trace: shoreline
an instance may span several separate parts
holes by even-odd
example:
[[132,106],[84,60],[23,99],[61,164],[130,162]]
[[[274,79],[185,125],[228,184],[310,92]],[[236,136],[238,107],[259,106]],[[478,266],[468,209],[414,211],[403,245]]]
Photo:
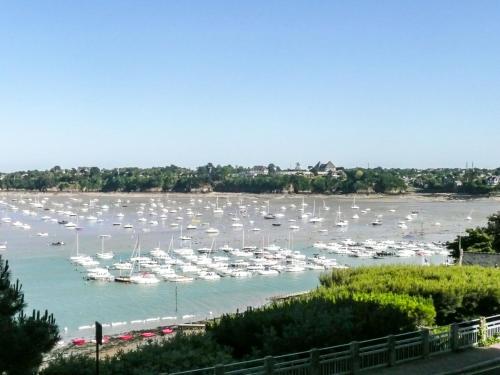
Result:
[[[106,338],[107,342],[100,346],[100,352],[103,358],[116,355],[120,351],[128,352],[148,343],[155,342],[159,343],[171,339],[179,332],[188,334],[204,332],[207,324],[211,321],[215,321],[219,319],[224,315],[234,315],[239,313],[238,308],[236,311],[223,313],[221,315],[185,323],[178,323],[152,326],[148,328],[125,330],[106,335],[103,331],[103,339]],[[84,355],[91,356],[95,356],[95,339],[91,338],[87,335],[82,335],[73,338],[66,342],[60,341],[60,345],[56,345],[46,356],[43,363],[45,365],[58,356]],[[256,304],[250,307],[253,309],[260,308],[272,303],[306,294],[313,290],[306,290],[299,292],[275,295],[270,296],[266,298],[264,303]],[[85,344],[81,345],[74,344],[73,340],[81,338],[86,340]],[[152,332],[156,335],[150,337],[145,337],[141,334]],[[128,340],[120,339],[126,335],[134,336]],[[165,334],[164,329],[170,329],[173,331]]]
[[[204,332],[207,321],[200,321],[191,323],[168,325],[162,325],[147,329],[141,329],[131,330],[109,335],[103,335],[103,343],[99,348],[101,358],[112,357],[121,351],[126,352],[134,350],[142,345],[146,345],[150,343],[159,343],[172,339],[178,332],[197,333]],[[55,347],[45,357],[42,367],[47,365],[54,359],[60,356],[66,357],[76,355],[95,356],[95,339],[86,339],[85,343],[81,345],[74,344],[71,340]],[[166,329],[171,329],[168,333],[163,332]],[[132,336],[124,340],[124,336]],[[155,334],[149,337],[149,333]],[[148,334],[145,336],[141,335]]]
[[108,192],[88,191],[84,192],[80,191],[45,191],[23,190],[0,190],[0,194],[5,194],[9,195],[20,194],[50,196],[72,196],[76,195],[93,196],[127,197],[136,198],[157,196],[205,196],[209,198],[219,197],[226,198],[248,196],[257,198],[259,197],[272,198],[298,198],[307,197],[315,199],[324,199],[335,198],[349,200],[354,198],[370,200],[389,199],[401,199],[406,198],[418,200],[447,201],[457,200],[457,201],[486,199],[500,200],[500,194],[476,194],[476,195],[457,193],[440,193],[410,192],[393,194],[375,193],[322,194],[316,193],[262,193],[240,192],[166,192],[158,191],[136,192]]

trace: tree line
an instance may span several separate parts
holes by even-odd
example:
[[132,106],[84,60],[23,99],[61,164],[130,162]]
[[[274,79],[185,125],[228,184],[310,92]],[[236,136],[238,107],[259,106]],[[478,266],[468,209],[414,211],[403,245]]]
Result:
[[151,168],[125,168],[103,169],[96,167],[83,167],[66,169],[56,166],[46,171],[32,170],[0,174],[0,190],[104,192],[194,192],[205,191],[259,193],[308,193],[331,194],[372,193],[396,194],[408,192],[481,194],[500,192],[500,184],[495,186],[488,181],[489,176],[500,175],[500,168],[495,170],[477,169],[433,169],[423,170],[411,169],[353,168],[349,169],[339,168],[338,173],[321,175],[314,169],[311,174],[284,174],[279,167],[271,163],[267,168],[268,174],[254,174],[251,168],[227,165],[222,166],[209,163],[194,169],[182,168],[175,165]]

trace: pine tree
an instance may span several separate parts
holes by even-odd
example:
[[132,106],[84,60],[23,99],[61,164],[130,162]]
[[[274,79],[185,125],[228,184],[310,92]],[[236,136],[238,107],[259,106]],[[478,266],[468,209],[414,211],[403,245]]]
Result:
[[52,315],[46,311],[42,314],[34,309],[31,316],[27,316],[24,312],[25,304],[21,285],[18,280],[11,285],[8,261],[4,261],[0,255],[0,374],[17,375],[32,374],[37,370],[43,360],[43,354],[51,350],[59,339],[58,328]]

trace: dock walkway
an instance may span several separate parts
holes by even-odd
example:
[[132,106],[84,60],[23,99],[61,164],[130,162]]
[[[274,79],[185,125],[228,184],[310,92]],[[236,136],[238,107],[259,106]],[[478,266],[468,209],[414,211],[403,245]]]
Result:
[[[485,363],[497,361],[500,365],[500,344],[496,344],[486,348],[475,348],[466,350],[456,353],[445,354],[425,359],[418,360],[400,365],[363,372],[363,374],[376,375],[440,375],[463,374],[480,374],[472,370],[468,371],[466,369],[484,362]],[[490,374],[500,374],[500,369],[498,369]]]

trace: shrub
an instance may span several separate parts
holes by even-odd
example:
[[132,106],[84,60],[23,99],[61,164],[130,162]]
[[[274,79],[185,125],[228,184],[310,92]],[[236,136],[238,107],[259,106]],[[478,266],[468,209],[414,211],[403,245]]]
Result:
[[486,268],[478,266],[451,267],[447,266],[432,266],[426,267],[407,265],[409,266],[394,266],[362,267],[354,269],[340,270],[335,270],[321,277],[320,281],[323,286],[335,293],[346,291],[353,293],[362,291],[370,293],[390,293],[428,298],[432,298],[436,312],[436,322],[441,325],[474,318],[480,316],[486,316],[500,313],[500,269]]
[[418,326],[434,324],[435,312],[431,300],[418,297],[403,296],[390,293],[353,293],[343,292],[339,293],[323,288],[305,297],[253,310],[234,316],[224,315],[220,321],[208,328],[218,343],[233,349],[233,354],[236,358],[255,357],[308,350],[314,347],[322,347],[347,343],[353,340],[366,339],[415,330]]

